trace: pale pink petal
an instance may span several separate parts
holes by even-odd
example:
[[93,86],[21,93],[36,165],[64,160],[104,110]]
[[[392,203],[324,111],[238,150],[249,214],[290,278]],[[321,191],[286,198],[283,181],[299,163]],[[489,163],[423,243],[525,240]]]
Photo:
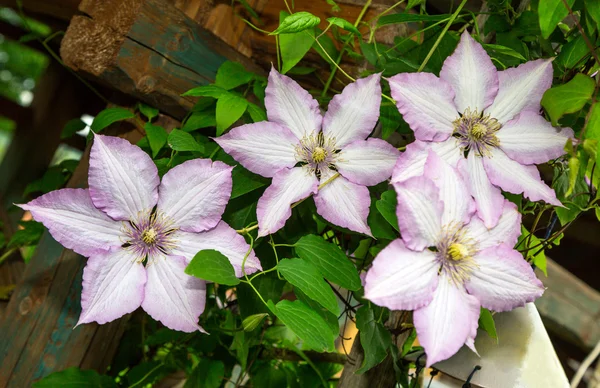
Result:
[[[367,223],[367,219],[371,202],[369,191],[366,186],[356,184],[351,182],[342,176],[339,176],[322,187],[314,197],[317,213],[326,220],[334,224],[365,235],[371,235],[371,231]],[[321,172],[321,184],[327,181],[334,175],[335,171],[329,170]]]
[[135,219],[141,212],[150,210],[156,205],[158,197],[157,188],[160,182],[157,167],[149,156],[138,147],[121,138],[101,135],[95,135],[90,155],[90,163],[88,180],[91,199],[95,206],[102,210],[115,220],[128,220]]
[[365,281],[365,292],[364,297],[378,305],[386,307],[392,310],[413,310],[425,306],[432,300],[434,291],[438,282],[438,271],[440,266],[436,258],[435,253],[427,250],[418,252],[407,249],[401,239],[393,241],[377,255],[371,268],[367,273]]
[[404,152],[400,154],[393,171],[391,182],[398,183],[408,179],[414,176],[418,176],[423,174],[425,162],[428,155],[428,150],[433,150],[444,160],[455,168],[459,160],[463,159],[463,154],[457,141],[453,136],[443,142],[424,142],[417,140],[409,144]]
[[278,172],[274,177],[271,185],[267,188],[257,204],[257,214],[259,229],[258,236],[265,236],[274,233],[283,227],[285,223],[292,213],[291,206],[292,204],[317,192],[318,180],[315,175],[310,173],[305,168],[297,167],[298,168],[285,169]]
[[101,211],[94,207],[87,189],[61,189],[45,194],[26,204],[19,205],[22,209],[30,211],[35,220],[44,224],[48,229],[53,238],[66,247],[84,256],[88,257],[96,253],[107,251],[112,247],[120,247],[123,243],[121,229],[122,223],[114,220]]
[[478,253],[473,259],[478,267],[471,275],[465,286],[469,293],[477,298],[483,307],[498,312],[508,311],[534,301],[544,293],[544,287],[540,280],[536,277],[530,264],[525,261],[520,253],[507,245],[490,247]]
[[559,157],[565,154],[564,148],[569,138],[573,138],[573,130],[569,128],[555,128],[540,115],[534,112],[527,111],[522,113],[501,128],[496,135],[500,143],[500,148],[512,159],[522,164],[540,164]]
[[146,286],[144,299],[141,307],[154,319],[161,322],[168,328],[185,332],[204,331],[198,324],[198,319],[204,310],[206,301],[206,281],[185,274],[186,262],[183,257],[158,255],[148,258],[147,271],[148,280]]
[[361,78],[345,87],[341,94],[336,94],[330,102],[326,113],[323,120],[323,133],[326,137],[335,138],[337,148],[342,148],[353,141],[365,139],[373,130],[379,117],[381,98],[380,74],[374,74],[365,78]]
[[532,201],[536,201],[543,200],[548,203],[557,206],[562,206],[556,197],[555,192],[542,181],[538,170],[535,165],[525,166],[509,158],[502,150],[496,148],[491,151],[490,157],[484,158],[484,167],[491,182],[505,191],[516,194],[522,193]]
[[468,294],[462,285],[458,286],[443,274],[439,280],[433,299],[428,305],[414,311],[413,319],[419,341],[424,348],[427,355],[427,367],[452,356],[466,343],[472,344],[477,334],[478,320],[480,312],[480,304],[476,297]]
[[442,141],[448,139],[454,130],[453,121],[460,118],[453,100],[455,95],[453,89],[448,83],[429,73],[402,73],[389,78],[392,97],[396,100],[397,107],[404,119],[410,126],[418,140],[427,141]]
[[390,177],[397,159],[400,154],[396,148],[387,142],[380,139],[371,138],[366,140],[358,140],[351,143],[344,147],[337,157],[336,166],[340,173],[351,182],[367,186],[372,186],[382,182]]
[[185,162],[173,168],[163,176],[159,191],[158,210],[171,219],[175,226],[184,231],[193,232],[200,232],[214,227],[219,222],[231,195],[232,183],[231,172],[233,168],[221,162],[214,162],[209,159],[193,159]]
[[265,177],[273,177],[276,172],[284,168],[291,168],[296,164],[295,147],[300,143],[296,136],[287,128],[275,123],[264,121],[234,128],[224,135],[214,139],[221,147],[237,161],[250,171]]
[[484,222],[486,227],[490,228],[496,225],[502,213],[504,200],[500,189],[492,184],[489,179],[483,163],[483,158],[479,156],[474,152],[469,152],[466,163],[462,165],[463,175],[464,176],[471,194],[474,198],[477,205],[477,211],[478,215]]
[[277,123],[289,129],[299,139],[312,132],[318,132],[321,128],[322,117],[320,113],[318,102],[305,90],[300,85],[290,78],[281,74],[272,68],[270,73],[267,87],[265,91],[265,104],[269,121]]
[[456,95],[454,101],[459,112],[463,113],[466,109],[481,112],[493,102],[498,92],[498,73],[492,61],[482,46],[471,37],[469,33],[465,30],[462,35],[459,43],[453,54],[445,60],[440,73],[440,78],[451,85]]
[[179,242],[176,247],[172,249],[171,254],[184,257],[188,264],[199,251],[212,249],[218,251],[228,258],[233,266],[237,277],[242,277],[243,275],[241,266],[245,256],[248,254],[244,267],[245,273],[250,274],[262,269],[260,262],[253,251],[243,237],[223,221],[220,221],[215,228],[199,233],[194,233],[178,231],[172,237]]
[[444,211],[444,205],[440,198],[440,191],[433,181],[425,177],[421,176],[412,178],[400,183],[394,184],[394,188],[396,189],[398,202],[397,211],[398,222],[402,238],[407,247],[412,250],[422,250],[428,247],[435,246],[442,230],[442,215]]
[[82,313],[77,324],[96,322],[103,324],[114,320],[137,309],[141,304],[144,298],[144,290],[147,278],[146,270],[141,262],[136,261],[135,255],[123,248],[116,248],[111,251],[97,254],[89,258],[83,272],[83,288],[81,298]]
[[500,123],[505,124],[523,111],[528,111],[539,112],[541,108],[540,103],[544,92],[551,86],[553,75],[552,60],[539,59],[524,63],[515,68],[511,68],[498,72],[499,82],[499,88],[497,96],[491,106],[485,110],[485,113],[498,120]]
[[467,237],[471,239],[477,243],[477,249],[482,250],[486,248],[503,244],[513,247],[517,242],[518,238],[521,234],[521,216],[516,205],[510,201],[504,200],[503,210],[501,216],[498,221],[497,225],[489,230],[479,218],[472,218],[470,222],[466,227]]
[[441,220],[441,225],[462,224],[466,224],[471,218],[475,211],[475,204],[468,191],[466,184],[457,169],[453,167],[430,149],[424,170],[424,176],[432,181],[438,187],[440,200],[443,202],[443,212]]

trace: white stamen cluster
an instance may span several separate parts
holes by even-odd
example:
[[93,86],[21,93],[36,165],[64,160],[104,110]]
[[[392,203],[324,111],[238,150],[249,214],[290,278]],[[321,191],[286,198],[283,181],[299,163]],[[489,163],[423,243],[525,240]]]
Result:
[[478,268],[477,264],[474,262],[473,257],[478,250],[477,242],[466,236],[466,231],[462,224],[452,224],[444,227],[437,246],[437,259],[440,266],[440,272],[444,272],[451,281],[457,285],[463,285],[470,278],[472,271]]
[[495,134],[502,126],[498,121],[489,115],[485,115],[477,111],[473,111],[466,109],[462,115],[453,122],[454,126],[454,136],[457,138],[462,149],[465,153],[471,151],[475,152],[479,156],[488,156],[491,148],[499,147],[499,141]]
[[300,144],[296,146],[296,159],[297,161],[306,165],[311,173],[319,175],[321,171],[327,168],[335,168],[335,164],[339,150],[336,149],[335,138],[329,137],[325,137],[322,132],[317,133],[313,132],[309,135],[305,135],[300,141]]
[[140,262],[144,261],[146,257],[161,254],[168,255],[175,246],[177,242],[172,236],[177,230],[172,220],[161,212],[157,211],[145,211],[139,213],[135,219],[128,222],[123,222],[122,227],[122,231],[126,238],[122,247],[131,251],[136,256],[136,261]]

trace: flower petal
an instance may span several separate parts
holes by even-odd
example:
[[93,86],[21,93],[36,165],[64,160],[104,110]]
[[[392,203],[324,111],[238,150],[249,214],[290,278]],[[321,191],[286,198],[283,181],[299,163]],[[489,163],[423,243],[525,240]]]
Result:
[[459,160],[463,159],[462,152],[455,138],[451,137],[443,142],[422,142],[417,140],[409,144],[406,149],[399,157],[394,168],[391,183],[398,183],[408,179],[414,176],[418,176],[423,174],[425,163],[430,149],[434,151],[444,160],[452,166],[456,166]]
[[459,223],[466,224],[471,218],[475,211],[475,204],[470,195],[463,179],[458,170],[443,160],[434,151],[430,150],[427,159],[424,170],[424,176],[433,181],[439,190],[439,197],[443,204],[443,212],[441,220],[441,225],[449,225],[455,223]]
[[372,132],[379,117],[380,110],[381,96],[380,74],[372,74],[374,75],[359,79],[354,82],[347,85],[340,94],[335,95],[329,104],[328,110],[323,119],[323,134],[327,137],[332,137],[336,139],[336,147],[341,148],[350,143],[357,140],[363,140]]
[[106,213],[115,220],[133,220],[141,212],[150,210],[156,205],[158,197],[157,188],[160,182],[157,167],[149,156],[138,147],[121,138],[101,135],[95,135],[90,155],[90,162],[88,183],[91,199],[95,206]]
[[536,277],[532,268],[523,258],[521,254],[507,245],[490,247],[480,252],[473,258],[479,268],[471,274],[471,278],[465,283],[466,289],[479,300],[482,306],[491,310],[499,312],[508,311],[534,301],[544,293],[544,287],[540,280]]
[[[334,224],[356,232],[371,236],[371,231],[367,223],[367,219],[371,202],[369,191],[366,186],[353,183],[342,176],[339,176],[319,189],[318,192],[314,197],[317,213],[326,220]],[[332,178],[335,173],[331,170],[321,172],[321,184]]]
[[198,319],[204,310],[206,301],[206,282],[200,279],[185,274],[186,263],[184,257],[174,256],[162,256],[150,257],[146,268],[148,277],[142,308],[154,319],[160,321],[168,328],[185,332],[193,332],[197,330],[205,332],[198,324]]
[[[170,252],[174,255],[184,257],[188,264],[199,251],[209,249],[217,250],[228,258],[234,268],[237,277],[243,277],[241,266],[244,258],[250,249],[244,238],[228,225],[224,221],[220,221],[215,228],[199,233],[194,233],[179,231],[173,237],[179,242],[175,248]],[[253,250],[251,250],[245,262],[244,269],[246,274],[251,274],[262,269],[261,265]]]
[[540,115],[534,112],[526,112],[522,113],[513,120],[509,122],[498,131],[496,135],[500,143],[500,148],[512,159],[522,164],[535,164],[544,163],[550,160],[561,156],[565,154],[564,148],[568,139],[574,136],[572,128],[555,128]]
[[490,58],[481,45],[473,39],[469,33],[465,30],[462,35],[459,43],[453,54],[445,60],[440,73],[440,78],[451,85],[456,95],[454,101],[459,112],[463,113],[466,109],[475,110],[481,112],[492,103],[498,92],[498,73]]
[[409,249],[420,251],[431,246],[435,246],[442,229],[442,215],[444,211],[444,205],[440,198],[440,191],[433,181],[422,176],[412,178],[400,183],[394,184],[398,198],[397,214],[400,231],[405,244]]
[[214,227],[219,222],[231,195],[232,185],[231,172],[233,168],[221,162],[214,162],[209,159],[193,159],[185,162],[173,168],[164,175],[159,190],[160,195],[157,209],[162,212],[172,220],[176,226],[184,231],[193,232],[200,232]]
[[552,60],[539,59],[524,63],[515,68],[511,68],[498,72],[499,82],[499,87],[497,96],[491,106],[485,110],[485,113],[496,119],[503,125],[518,115],[521,111],[532,111],[537,113],[541,110],[540,102],[545,91],[551,86],[553,75]]
[[495,186],[491,183],[485,170],[482,157],[478,156],[473,152],[470,152],[465,163],[462,168],[470,193],[474,198],[477,205],[477,211],[478,215],[484,222],[486,227],[490,228],[496,225],[502,213],[504,198],[499,188]]
[[129,252],[120,248],[116,248],[108,252],[100,253],[89,258],[83,272],[83,288],[81,298],[82,311],[77,325],[85,323],[96,322],[103,324],[114,320],[137,309],[141,304],[144,298],[144,290],[147,278],[145,269],[141,262],[136,261],[134,256]]
[[446,277],[442,275],[439,280],[433,299],[427,306],[414,310],[413,319],[419,341],[424,348],[427,355],[427,367],[452,356],[465,344],[473,345],[473,341],[477,334],[478,320],[480,312],[480,303],[474,296],[468,294],[462,286],[458,287]]
[[556,197],[554,190],[549,187],[541,180],[539,172],[534,165],[528,166],[523,165],[511,159],[501,150],[496,148],[491,151],[491,156],[484,159],[483,163],[489,179],[494,185],[498,186],[503,190],[511,193],[518,194],[522,193],[532,201],[536,201],[543,200],[548,203],[557,206],[562,206]]
[[296,164],[295,147],[299,142],[296,136],[287,128],[275,123],[264,121],[234,128],[224,135],[214,139],[221,147],[237,161],[250,171],[265,177],[273,177],[276,172],[284,168],[292,168]]
[[335,164],[340,174],[354,183],[368,186],[372,186],[382,182],[390,177],[397,159],[400,154],[396,148],[387,142],[380,139],[371,138],[366,140],[358,140],[351,143],[344,147],[338,155],[338,160]]
[[448,139],[454,130],[453,121],[460,117],[453,101],[455,94],[450,84],[429,73],[400,73],[388,79],[390,85],[392,96],[396,101],[398,109],[415,134],[416,139],[424,141],[442,141]]
[[365,281],[365,292],[364,297],[378,305],[387,307],[392,310],[413,310],[429,304],[433,298],[433,294],[438,282],[438,273],[439,265],[433,252],[426,250],[418,252],[407,249],[401,239],[393,241],[377,255],[371,268],[367,273]]
[[320,130],[322,119],[318,103],[311,95],[292,79],[279,73],[273,67],[270,73],[267,87],[265,91],[265,104],[269,121],[277,123],[289,129],[298,139],[302,139],[306,135]]
[[292,212],[291,207],[292,204],[317,192],[318,180],[315,175],[310,173],[304,168],[299,167],[295,168],[282,170],[275,174],[272,183],[265,191],[259,200],[257,206],[257,214],[259,229],[258,237],[264,236],[274,233],[283,227],[290,216]]
[[48,229],[53,238],[67,248],[72,250],[81,255],[88,257],[96,253],[107,251],[112,247],[118,247],[122,245],[121,222],[115,221],[93,206],[88,189],[61,189],[45,194],[26,204],[19,205],[22,209],[30,211],[35,220],[44,224]]
[[502,244],[512,247],[517,243],[518,238],[521,234],[521,216],[516,205],[510,201],[504,200],[503,210],[496,226],[489,230],[479,218],[473,218],[467,226],[466,224],[467,236],[477,242],[478,249],[482,250],[492,246],[496,246]]

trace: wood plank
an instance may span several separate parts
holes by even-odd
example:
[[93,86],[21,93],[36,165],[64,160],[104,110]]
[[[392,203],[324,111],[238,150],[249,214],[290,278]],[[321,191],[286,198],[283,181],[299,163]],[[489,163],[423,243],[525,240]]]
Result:
[[[3,362],[0,366],[0,387],[16,387],[31,386],[32,382],[53,372],[73,366],[97,370],[103,372],[110,363],[124,329],[126,318],[100,326],[96,324],[86,324],[73,328],[81,311],[80,302],[82,275],[85,259],[73,252],[64,248],[45,232],[32,259],[26,268],[23,281],[18,285],[7,308],[5,316],[0,325],[3,340],[0,344],[0,356]],[[67,186],[72,187],[87,187],[87,179],[89,148]],[[131,141],[135,142],[141,138],[141,134],[128,123],[120,123],[121,129],[127,131],[123,136]]]

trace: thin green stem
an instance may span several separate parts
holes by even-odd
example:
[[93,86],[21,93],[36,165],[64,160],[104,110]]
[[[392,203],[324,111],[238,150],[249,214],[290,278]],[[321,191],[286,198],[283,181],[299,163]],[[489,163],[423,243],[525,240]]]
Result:
[[311,367],[319,377],[324,388],[330,387],[329,386],[326,381],[323,377],[320,371],[312,361],[302,350],[295,347],[293,347],[293,350]]
[[424,69],[433,54],[439,45],[444,36],[468,0],[463,0],[457,9],[453,14],[448,22],[440,34],[424,60],[417,71],[420,72]]
[[140,384],[153,373],[158,369],[163,366],[163,363],[161,363],[152,369],[147,373],[139,380],[135,383],[129,386],[129,388],[133,388]]
[[1,256],[0,257],[0,265],[18,249],[19,248],[13,248],[8,250]]
[[369,20],[367,23],[369,23],[374,20],[376,20],[388,13],[401,4],[404,3],[404,0],[403,0],[396,2],[396,3],[385,10],[379,14]]

